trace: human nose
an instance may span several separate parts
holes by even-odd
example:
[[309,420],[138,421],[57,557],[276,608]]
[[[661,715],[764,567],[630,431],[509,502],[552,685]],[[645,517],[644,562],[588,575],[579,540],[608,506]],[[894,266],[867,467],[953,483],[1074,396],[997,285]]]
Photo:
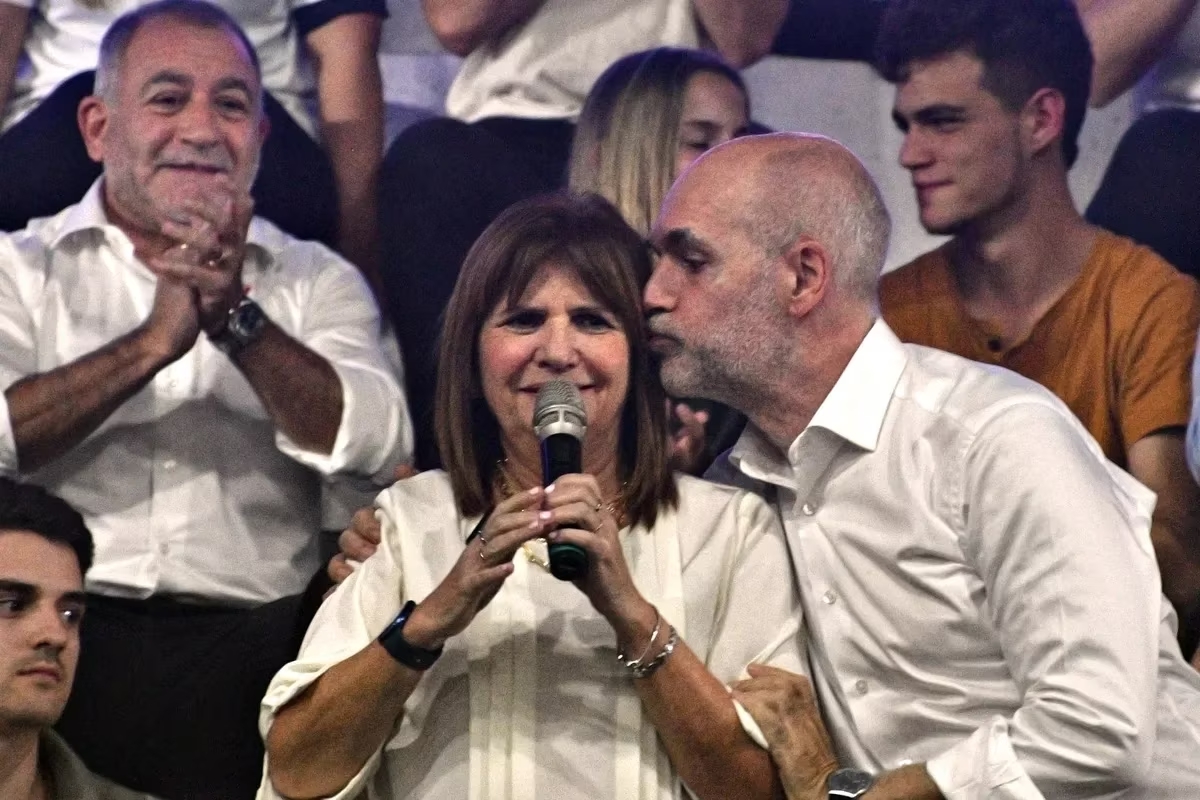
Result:
[[544,325],[542,331],[536,355],[539,363],[544,367],[557,371],[565,371],[573,367],[578,362],[578,351],[575,331],[567,322]]
[[670,277],[667,273],[670,268],[664,263],[666,259],[659,258],[645,287],[643,295],[643,305],[645,313],[650,316],[669,310],[674,306],[674,294],[671,288]]
[[899,155],[899,164],[907,170],[913,170],[929,164],[929,152],[922,136],[913,128],[904,133]]
[[181,112],[179,119],[180,134],[183,141],[194,146],[202,147],[211,146],[219,140],[219,134],[216,116],[215,112],[204,103],[193,101]]
[[32,649],[49,651],[54,656],[66,647],[73,633],[72,627],[59,610],[51,603],[42,603],[27,616],[27,639]]

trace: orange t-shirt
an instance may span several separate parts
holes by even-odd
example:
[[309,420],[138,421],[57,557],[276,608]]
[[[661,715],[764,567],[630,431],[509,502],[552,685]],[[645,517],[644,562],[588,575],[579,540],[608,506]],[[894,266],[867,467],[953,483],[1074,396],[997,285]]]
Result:
[[1200,320],[1200,290],[1193,279],[1180,273],[1151,250],[1102,230],[1077,280],[1037,323],[1025,340],[1006,349],[998,346],[999,338],[984,323],[969,318],[958,292],[948,255],[948,244],[884,276],[880,288],[883,318],[903,341],[942,349],[971,359],[1008,368],[1045,386],[1063,400],[1086,426],[1112,461],[1125,468],[1129,444],[1161,429],[1187,426],[1191,404],[1191,366]]

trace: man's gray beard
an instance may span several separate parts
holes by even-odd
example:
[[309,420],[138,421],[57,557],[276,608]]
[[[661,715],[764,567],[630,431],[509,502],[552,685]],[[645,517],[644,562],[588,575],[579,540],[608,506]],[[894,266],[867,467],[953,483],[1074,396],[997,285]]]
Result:
[[670,395],[677,398],[689,398],[709,400],[724,404],[744,413],[747,407],[753,405],[755,383],[742,373],[748,373],[749,364],[735,363],[732,370],[723,365],[723,360],[707,349],[688,353],[686,369],[683,364],[677,364],[677,374],[672,375],[673,366],[669,362],[663,366],[662,377],[665,387]]

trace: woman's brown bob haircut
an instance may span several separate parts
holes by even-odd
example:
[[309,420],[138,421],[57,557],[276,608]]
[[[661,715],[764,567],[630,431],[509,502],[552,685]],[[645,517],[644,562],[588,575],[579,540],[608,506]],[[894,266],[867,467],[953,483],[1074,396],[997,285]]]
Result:
[[676,504],[677,490],[669,463],[666,395],[650,359],[640,295],[652,268],[648,247],[608,202],[595,195],[554,194],[527,200],[510,207],[488,227],[468,252],[446,311],[440,348],[435,398],[435,423],[438,448],[461,512],[467,516],[482,513],[492,505],[493,476],[503,453],[498,422],[479,392],[478,345],[483,323],[497,306],[517,304],[540,271],[549,264],[569,271],[601,305],[615,316],[628,341],[630,354],[629,392],[622,413],[619,438],[621,479],[626,483],[622,494],[629,523],[652,526],[661,506]]

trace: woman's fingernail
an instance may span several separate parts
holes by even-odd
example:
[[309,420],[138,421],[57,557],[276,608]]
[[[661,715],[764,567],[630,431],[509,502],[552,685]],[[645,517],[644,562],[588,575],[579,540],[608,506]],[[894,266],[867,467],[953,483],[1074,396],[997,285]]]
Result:
[[555,488],[555,484],[553,483],[547,486],[546,486],[544,491],[548,494],[552,492]]
[[546,535],[546,539],[552,541],[556,541],[560,536],[560,531],[555,530],[550,532]]
[[536,496],[543,491],[542,487],[536,486],[528,490],[528,494],[531,496]]
[[549,520],[553,518],[553,513],[549,511],[541,511],[538,515],[539,520],[544,522]]

